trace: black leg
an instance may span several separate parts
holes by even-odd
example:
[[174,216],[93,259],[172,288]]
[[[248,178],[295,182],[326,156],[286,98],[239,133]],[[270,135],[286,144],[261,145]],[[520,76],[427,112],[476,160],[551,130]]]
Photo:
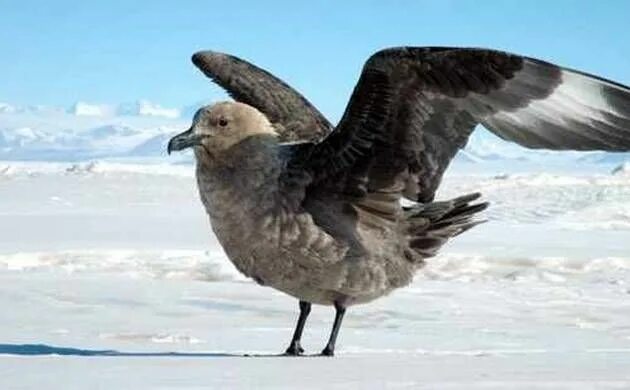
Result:
[[332,330],[328,343],[324,349],[321,354],[325,356],[333,356],[335,348],[336,341],[346,309],[340,302],[335,302],[336,313]]
[[307,318],[310,313],[311,309],[311,302],[299,301],[299,306],[300,312],[296,327],[290,344],[285,353],[287,355],[297,356],[303,353],[304,351],[300,343],[301,338],[305,323]]

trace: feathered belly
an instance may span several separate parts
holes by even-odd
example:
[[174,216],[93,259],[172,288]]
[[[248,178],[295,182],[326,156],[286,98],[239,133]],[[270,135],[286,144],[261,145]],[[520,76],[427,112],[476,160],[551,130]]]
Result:
[[[394,245],[395,240],[388,240],[383,237],[350,237],[332,229],[325,229],[319,217],[316,222],[311,214],[304,210],[296,211],[277,207],[271,210],[244,213],[240,208],[233,212],[219,211],[211,214],[211,223],[216,234],[227,255],[241,273],[263,285],[272,287],[302,300],[320,304],[331,304],[341,299],[348,304],[367,302],[409,283],[413,275],[414,266],[405,259]],[[344,219],[331,217],[336,229],[342,229]]]
[[324,249],[320,246],[326,239],[312,240],[310,246],[299,240],[272,245],[268,238],[260,237],[250,237],[245,239],[222,242],[229,258],[240,272],[262,285],[271,287],[302,300],[318,304],[330,305],[337,301],[343,301],[348,305],[369,302],[409,283],[413,276],[414,266],[399,256],[349,256],[346,249],[342,251],[339,244],[327,244]]

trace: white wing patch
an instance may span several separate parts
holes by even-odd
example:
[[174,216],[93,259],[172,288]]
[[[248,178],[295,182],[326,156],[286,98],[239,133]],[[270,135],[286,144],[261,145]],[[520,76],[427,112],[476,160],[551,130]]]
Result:
[[585,107],[590,108],[589,113],[593,112],[604,111],[617,114],[609,104],[604,96],[604,92],[602,82],[571,71],[563,70],[561,74],[562,82],[550,97],[552,99],[556,99],[560,102],[567,102],[568,106],[575,107],[577,113],[580,107]]
[[[630,106],[627,111],[611,105],[607,98],[617,94],[630,96],[630,91],[607,81],[569,70],[561,69],[560,82],[547,97],[533,100],[523,107],[515,109],[494,106],[497,112],[489,116],[483,123],[501,137],[529,147],[538,148],[591,150],[595,149],[614,150],[630,150],[630,130],[625,124],[630,124]],[[506,87],[505,94],[518,94],[524,96],[535,96],[536,92],[542,88],[547,80],[531,77],[538,64],[529,62],[522,73],[517,75]]]

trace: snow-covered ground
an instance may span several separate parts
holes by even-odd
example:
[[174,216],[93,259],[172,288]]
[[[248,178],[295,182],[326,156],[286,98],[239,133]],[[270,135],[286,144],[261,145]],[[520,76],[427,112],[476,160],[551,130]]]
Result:
[[[137,165],[110,163],[28,163],[0,162],[0,304],[3,310],[0,332],[0,388],[81,388],[97,386],[108,388],[219,388],[242,387],[281,388],[384,388],[629,388],[630,377],[630,177],[623,172],[578,174],[485,174],[457,169],[447,177],[441,196],[446,197],[481,189],[494,206],[485,213],[489,222],[463,235],[432,260],[411,286],[371,304],[351,309],[342,330],[337,358],[274,358],[287,344],[297,314],[295,300],[241,278],[225,258],[212,235],[197,198],[191,165]],[[304,343],[310,353],[322,349],[333,318],[331,308],[316,307],[307,327]]]
[[[242,278],[227,261],[211,232],[197,197],[190,156],[163,157],[163,145],[169,135],[186,127],[186,120],[175,117],[185,109],[169,109],[145,102],[135,107],[78,104],[68,110],[18,108],[0,104],[0,302],[0,389],[38,388],[55,389],[111,388],[115,389],[278,388],[576,389],[627,389],[630,385],[630,165],[622,166],[625,155],[527,152],[479,132],[448,174],[439,195],[443,198],[480,190],[493,205],[484,213],[488,221],[453,241],[417,277],[412,285],[372,304],[351,308],[342,327],[337,358],[294,358],[274,357],[287,346],[297,313],[296,300]],[[316,307],[307,324],[304,345],[311,354],[322,349],[332,322],[332,308]]]

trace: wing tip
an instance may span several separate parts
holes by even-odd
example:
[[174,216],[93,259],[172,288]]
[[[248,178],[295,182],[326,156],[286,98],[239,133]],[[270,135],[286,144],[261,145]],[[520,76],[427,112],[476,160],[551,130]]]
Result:
[[478,199],[482,196],[482,192],[473,192],[475,193],[471,193],[460,196],[454,199],[453,200],[454,203],[458,205],[466,204],[474,201]]
[[229,58],[229,55],[220,52],[209,50],[202,50],[196,52],[191,56],[191,60],[194,65],[201,69],[210,61],[213,60]]

